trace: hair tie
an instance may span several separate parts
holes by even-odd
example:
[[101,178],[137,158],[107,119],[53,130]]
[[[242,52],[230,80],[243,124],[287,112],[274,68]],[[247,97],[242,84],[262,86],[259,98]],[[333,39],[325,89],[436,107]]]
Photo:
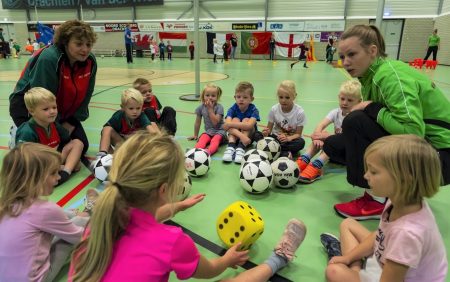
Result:
[[123,189],[123,188],[119,183],[115,182],[113,182],[112,185],[116,186],[120,193]]

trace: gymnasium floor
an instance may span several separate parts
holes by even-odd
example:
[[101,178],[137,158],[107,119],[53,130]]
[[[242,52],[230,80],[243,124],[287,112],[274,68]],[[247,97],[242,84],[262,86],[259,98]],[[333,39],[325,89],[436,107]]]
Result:
[[[307,236],[297,253],[297,258],[287,267],[280,271],[278,281],[310,281],[324,281],[324,271],[327,259],[319,240],[320,233],[328,231],[338,235],[338,226],[342,219],[336,215],[332,207],[334,203],[350,200],[361,194],[361,190],[352,188],[345,180],[345,167],[327,165],[323,179],[310,185],[297,184],[295,188],[286,190],[274,189],[260,195],[247,194],[240,186],[238,174],[239,166],[234,164],[223,164],[221,158],[225,147],[213,156],[211,168],[207,176],[193,179],[192,193],[207,193],[205,200],[191,209],[177,214],[173,220],[198,235],[202,242],[199,248],[206,257],[215,257],[214,251],[220,251],[223,246],[216,232],[215,223],[221,211],[234,201],[243,200],[254,206],[265,220],[265,232],[251,249],[251,262],[258,264],[264,261],[278,240],[288,220],[293,217],[303,220],[308,228]],[[224,89],[220,103],[227,109],[233,104],[234,88],[239,81],[247,80],[253,83],[255,88],[255,103],[261,114],[261,124],[266,124],[269,110],[276,102],[276,87],[284,78],[296,81],[298,96],[297,101],[305,110],[308,120],[304,130],[305,134],[311,133],[315,126],[331,109],[336,108],[339,85],[350,77],[343,69],[335,68],[322,62],[310,63],[308,70],[297,64],[291,71],[288,61],[239,60],[215,64],[206,59],[201,61],[202,83],[213,81]],[[193,112],[198,103],[179,100],[180,95],[194,93],[194,63],[186,59],[150,63],[147,58],[136,58],[133,64],[127,66],[125,58],[98,58],[99,69],[95,91],[90,106],[91,117],[84,123],[90,142],[89,155],[93,157],[98,149],[99,135],[102,126],[119,106],[121,91],[129,86],[136,77],[144,77],[152,81],[154,91],[163,105],[173,106],[177,111],[178,129],[176,138],[184,149],[193,147],[195,143],[185,139],[193,133],[195,116]],[[8,112],[8,98],[23,67],[29,57],[25,56],[20,59],[0,60],[0,87],[2,94],[0,101],[0,146],[2,157],[7,151],[11,121]],[[56,188],[50,199],[61,204],[65,208],[74,208],[83,206],[82,198],[88,188],[103,188],[98,181],[91,178],[88,170],[84,168],[61,187]],[[441,190],[433,199],[429,201],[436,217],[448,252],[450,248],[450,223],[448,219],[448,204],[450,200],[450,186]],[[421,70],[434,80],[450,100],[450,67],[438,66],[437,70]],[[240,268],[226,271],[221,277],[229,277],[244,270]],[[378,224],[376,220],[362,222],[368,228],[374,230]],[[66,273],[61,273],[59,281],[65,281]],[[170,281],[178,281],[173,274]]]

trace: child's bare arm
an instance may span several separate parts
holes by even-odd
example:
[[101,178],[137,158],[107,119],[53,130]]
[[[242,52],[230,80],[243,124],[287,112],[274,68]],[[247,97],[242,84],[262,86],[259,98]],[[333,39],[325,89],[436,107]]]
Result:
[[149,133],[153,134],[160,133],[160,131],[157,125],[155,124],[157,123],[151,122],[151,124],[147,126],[146,125],[146,129]]
[[231,121],[229,124],[230,129],[231,128],[234,128],[245,131],[249,131],[249,130],[253,129],[257,122],[255,118],[247,118],[249,119],[244,119],[244,120],[239,122],[235,121]]
[[262,132],[262,134],[266,137],[272,132],[274,124],[273,122],[269,122],[267,126],[267,127],[264,128]]
[[329,262],[329,264],[338,263],[342,263],[348,265],[365,257],[367,257],[373,254],[374,243],[375,243],[376,232],[373,232],[357,246],[351,251],[347,254],[343,256],[336,256],[332,258]]
[[303,126],[299,126],[296,128],[296,132],[294,134],[287,137],[287,141],[289,142],[296,139],[301,138],[304,126],[303,128]]
[[194,125],[194,135],[189,137],[188,136],[188,140],[194,140],[198,139],[199,129],[200,131],[201,121],[202,117],[199,115],[197,115]]
[[169,219],[174,216],[177,212],[183,211],[195,205],[203,200],[206,195],[207,194],[196,194],[182,201],[176,202],[171,204],[167,204],[160,207],[156,212],[156,213],[155,217],[158,222],[163,222]]
[[384,264],[380,280],[380,282],[401,281],[405,281],[406,272],[408,271],[409,267],[405,265],[397,263],[388,259],[387,259]]
[[216,125],[222,120],[223,116],[224,115],[217,114],[214,112],[214,108],[211,102],[207,101],[206,104],[208,110],[208,114],[211,121],[214,126],[218,126]]
[[314,131],[312,135],[311,134],[311,139],[316,140],[325,140],[328,136],[332,135],[326,132],[325,131],[325,130],[328,125],[332,123],[332,121],[327,118],[324,118],[317,126]]

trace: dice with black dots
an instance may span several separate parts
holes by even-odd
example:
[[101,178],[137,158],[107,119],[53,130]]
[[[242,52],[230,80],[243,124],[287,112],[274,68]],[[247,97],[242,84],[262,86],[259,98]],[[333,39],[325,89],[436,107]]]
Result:
[[239,250],[246,250],[250,248],[259,237],[263,234],[264,228],[264,222],[261,216],[255,208],[249,204],[243,201],[237,201],[228,206],[218,217],[216,225],[217,232],[220,238],[228,248],[239,242],[243,242]]

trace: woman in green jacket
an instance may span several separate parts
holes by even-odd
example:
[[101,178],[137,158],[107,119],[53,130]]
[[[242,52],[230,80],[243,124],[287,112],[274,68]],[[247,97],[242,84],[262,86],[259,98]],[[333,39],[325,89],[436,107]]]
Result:
[[437,53],[440,47],[440,38],[437,34],[438,30],[436,29],[435,28],[433,32],[430,36],[428,40],[428,47],[426,55],[424,59],[425,60],[427,60],[429,56],[433,53],[433,61],[436,61],[437,55]]
[[[339,45],[339,56],[346,71],[353,77],[358,78],[362,85],[363,102],[355,106],[350,114],[344,119],[342,127],[344,133],[331,136],[325,140],[323,150],[335,161],[347,164],[347,180],[350,184],[363,188],[369,188],[368,184],[364,177],[364,163],[363,158],[365,150],[372,142],[381,137],[393,134],[414,134],[424,138],[433,146],[440,155],[444,184],[450,184],[450,102],[428,77],[402,62],[386,59],[384,40],[376,26],[357,25],[350,28],[343,33]],[[347,203],[336,204],[334,208],[340,215],[361,220],[379,217],[384,207],[384,200],[364,192],[364,196]]]

